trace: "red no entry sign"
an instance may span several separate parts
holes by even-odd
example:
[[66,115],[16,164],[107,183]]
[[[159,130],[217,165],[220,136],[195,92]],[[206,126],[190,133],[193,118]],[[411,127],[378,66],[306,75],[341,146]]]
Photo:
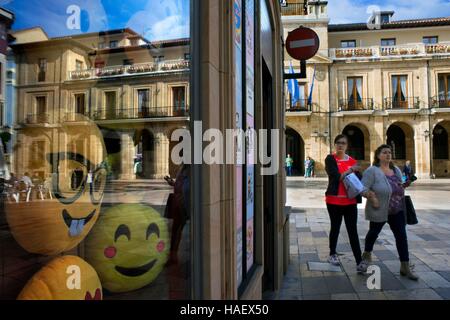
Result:
[[286,42],[286,48],[289,55],[293,58],[297,60],[307,60],[315,56],[318,51],[320,45],[320,41],[318,36],[314,30],[304,27],[300,27],[289,33]]

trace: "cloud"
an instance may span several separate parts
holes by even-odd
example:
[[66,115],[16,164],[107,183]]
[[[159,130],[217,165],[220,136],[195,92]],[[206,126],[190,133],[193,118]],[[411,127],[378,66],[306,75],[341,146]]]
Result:
[[381,1],[357,0],[330,0],[328,5],[329,9],[329,14],[332,24],[343,23],[347,23],[366,22],[370,16],[367,12],[367,8],[371,5],[379,6],[383,10],[390,10],[395,11],[394,20],[440,17],[450,16],[450,0],[385,0]]
[[189,37],[189,0],[160,0],[159,3],[154,0],[149,0],[144,10],[138,12],[128,21],[127,26],[139,33],[145,35],[145,37],[152,41],[174,39],[178,38]]

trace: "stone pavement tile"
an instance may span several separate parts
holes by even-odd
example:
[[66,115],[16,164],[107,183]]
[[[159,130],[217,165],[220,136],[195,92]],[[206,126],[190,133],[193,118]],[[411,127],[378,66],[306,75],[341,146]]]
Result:
[[400,267],[400,261],[397,259],[393,260],[385,260],[381,262],[387,267],[387,268],[390,272],[397,275],[398,273],[399,275]]
[[368,292],[372,291],[367,287],[367,276],[362,275],[358,274],[354,274],[356,275],[349,275],[349,279],[353,287],[353,288],[358,294],[362,292]]
[[400,290],[386,291],[384,292],[386,296],[389,300],[442,300],[442,297],[437,294],[434,290],[430,289],[416,289],[414,290]]
[[320,295],[305,295],[303,296],[303,300],[331,300],[331,295],[329,294],[322,294]]
[[300,266],[300,272],[302,280],[305,278],[318,277],[322,277],[323,275],[323,273],[318,271],[311,271],[308,269],[308,265],[306,263],[302,263]]
[[357,294],[360,300],[387,300],[387,299],[386,295],[383,292],[376,290],[372,291],[366,292],[361,292]]
[[326,285],[327,283],[328,290],[331,294],[348,293],[355,293],[355,291],[353,288],[352,284],[348,278],[347,276],[336,276],[334,277],[325,277]]
[[328,236],[326,232],[324,231],[320,231],[316,232],[312,232],[312,236],[315,238],[328,238]]
[[395,276],[387,267],[382,267],[381,270],[381,289],[384,290],[400,290],[405,289],[405,287]]
[[306,263],[310,261],[314,261],[316,262],[320,261],[319,257],[317,253],[300,253],[299,258],[299,262],[302,263]]
[[286,291],[297,290],[301,290],[301,279],[299,278],[289,278],[285,277],[282,284],[281,289],[283,291],[288,290]]
[[299,291],[283,291],[285,292],[280,292],[279,297],[278,295],[278,300],[297,300],[301,299],[301,292]]
[[411,280],[406,277],[400,275],[396,275],[396,278],[402,283],[405,288],[410,290],[413,289],[428,289],[430,288],[427,283],[420,279],[417,281]]
[[329,291],[325,280],[324,277],[309,277],[311,278],[306,278],[302,279],[302,289],[303,297],[314,295],[320,295],[327,294],[331,293]]
[[297,230],[295,231],[300,232],[311,232],[311,229],[308,227],[300,227],[295,229]]
[[357,294],[355,293],[342,293],[338,294],[332,294],[331,296],[331,300],[359,300],[359,298]]
[[316,250],[315,246],[311,245],[301,245],[299,248],[299,253],[315,253],[316,251]]
[[425,282],[429,287],[434,288],[450,288],[450,283],[436,272],[416,272],[417,276]]
[[346,243],[338,243],[337,247],[337,251],[340,252],[351,252],[351,248],[350,244]]
[[415,234],[419,237],[425,240],[426,241],[439,241],[440,239],[436,237],[431,234],[426,234],[423,233],[419,234]]
[[450,271],[441,271],[437,273],[448,281],[450,282]]
[[342,266],[334,266],[327,262],[316,262],[310,261],[306,264],[308,265],[308,269],[312,271],[329,272],[342,273],[343,271],[341,267]]
[[438,288],[434,289],[442,298],[446,300],[450,300],[450,288]]
[[394,255],[391,251],[387,250],[375,251],[374,249],[373,254],[373,255],[377,256],[379,260],[383,260],[381,261],[388,260],[394,260],[398,259],[396,255]]
[[296,246],[290,245],[290,249],[289,250],[290,254],[298,254],[299,252],[299,248]]

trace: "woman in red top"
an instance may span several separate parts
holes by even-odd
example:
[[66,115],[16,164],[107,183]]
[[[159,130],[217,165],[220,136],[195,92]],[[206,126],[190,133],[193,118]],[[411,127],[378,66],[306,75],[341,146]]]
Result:
[[326,202],[331,224],[331,228],[329,238],[330,255],[327,261],[334,265],[341,265],[336,251],[337,243],[343,217],[346,226],[350,243],[356,261],[358,273],[367,271],[367,264],[363,261],[357,229],[357,218],[358,214],[357,207],[358,199],[349,199],[343,181],[346,175],[353,173],[359,174],[360,168],[356,160],[346,154],[348,143],[348,138],[344,135],[338,135],[335,139],[335,153],[328,156],[325,161],[325,165],[329,180],[328,187],[326,193]]

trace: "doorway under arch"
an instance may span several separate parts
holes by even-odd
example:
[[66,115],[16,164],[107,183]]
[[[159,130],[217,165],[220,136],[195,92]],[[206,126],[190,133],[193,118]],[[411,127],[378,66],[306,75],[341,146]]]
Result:
[[386,143],[391,146],[392,150],[392,157],[397,166],[402,167],[408,159],[410,161],[413,168],[415,168],[415,152],[414,131],[412,127],[405,123],[401,122],[397,122],[389,126],[386,135]]
[[450,126],[450,121],[443,121],[436,125],[433,131],[433,172],[436,177],[450,177],[450,142],[449,138]]
[[305,159],[305,147],[304,140],[298,132],[293,129],[288,127],[286,130],[286,156],[288,153],[292,157],[294,162],[293,165],[293,175],[299,175],[303,176],[305,173],[304,161]]

